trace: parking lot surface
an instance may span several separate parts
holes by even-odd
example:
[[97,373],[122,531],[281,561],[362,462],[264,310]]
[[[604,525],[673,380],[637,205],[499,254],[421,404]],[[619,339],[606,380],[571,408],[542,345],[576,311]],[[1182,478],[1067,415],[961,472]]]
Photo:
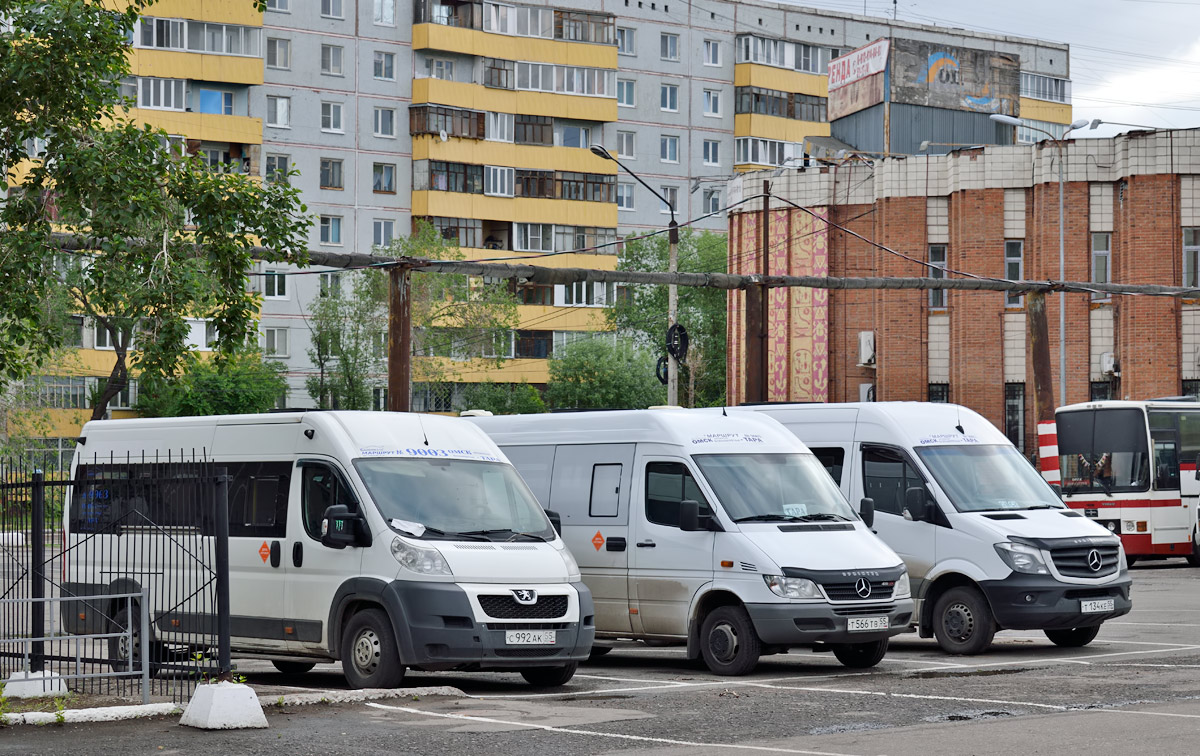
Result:
[[[450,685],[464,696],[421,696],[351,704],[267,707],[270,730],[203,733],[178,726],[175,718],[104,724],[18,729],[0,733],[0,753],[108,754],[116,737],[124,753],[326,753],[529,754],[649,753],[662,754],[755,753],[869,755],[884,754],[1015,754],[1180,753],[1195,750],[1200,723],[1200,570],[1172,560],[1134,567],[1134,611],[1105,625],[1096,641],[1079,650],[1058,648],[1037,632],[1001,632],[989,653],[973,657],[947,657],[932,641],[906,635],[895,638],[886,658],[872,670],[848,670],[829,655],[800,650],[763,658],[753,675],[720,678],[684,658],[683,649],[627,644],[581,669],[569,685],[549,692],[532,689],[515,673],[408,673],[405,686]],[[268,663],[242,660],[238,669],[263,696],[347,688],[337,665],[324,665],[299,677],[279,674]]]

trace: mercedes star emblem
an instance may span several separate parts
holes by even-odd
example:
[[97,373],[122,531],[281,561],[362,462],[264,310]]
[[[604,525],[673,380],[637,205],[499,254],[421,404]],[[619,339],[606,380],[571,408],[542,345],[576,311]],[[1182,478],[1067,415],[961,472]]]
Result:
[[855,590],[859,597],[865,599],[869,597],[871,593],[871,586],[869,581],[864,578],[859,578],[855,584]]
[[1103,566],[1103,558],[1097,549],[1091,549],[1087,556],[1087,563],[1092,572],[1098,572]]

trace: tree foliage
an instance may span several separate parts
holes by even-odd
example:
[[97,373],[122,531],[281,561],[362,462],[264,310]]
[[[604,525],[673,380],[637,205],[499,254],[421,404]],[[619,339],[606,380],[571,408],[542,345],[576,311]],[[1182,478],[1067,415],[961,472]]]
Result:
[[386,385],[385,339],[388,322],[387,299],[388,275],[380,270],[364,270],[341,274],[338,285],[331,283],[323,289],[313,308],[308,322],[311,333],[311,346],[308,351],[315,372],[306,379],[306,388],[311,398],[323,409],[372,410],[373,389]]
[[269,411],[287,388],[283,364],[273,360],[265,360],[258,352],[240,351],[220,360],[189,359],[181,373],[169,379],[149,378],[141,382],[137,410],[145,416],[185,416],[252,413]]
[[[727,294],[724,290],[703,287],[678,287],[678,322],[686,329],[689,339],[689,349],[686,362],[680,364],[680,401],[687,406],[715,406],[725,403]],[[668,326],[668,290],[666,286],[631,285],[626,288],[627,295],[608,311],[609,322],[622,334],[629,334],[635,342],[656,355],[665,354],[665,336]],[[678,270],[682,272],[725,272],[727,268],[727,242],[724,236],[707,232],[697,234],[685,229],[680,235],[678,250]],[[617,269],[643,271],[667,271],[669,261],[669,249],[665,234],[650,238],[627,241]]]
[[549,364],[549,378],[545,395],[546,404],[553,409],[638,409],[665,402],[665,388],[655,377],[655,360],[647,351],[626,340],[613,341],[598,337],[575,342],[556,352]]
[[463,404],[465,409],[477,409],[489,411],[497,415],[542,413],[546,411],[546,405],[537,389],[528,383],[508,384],[499,384],[489,381],[467,384],[463,391]]

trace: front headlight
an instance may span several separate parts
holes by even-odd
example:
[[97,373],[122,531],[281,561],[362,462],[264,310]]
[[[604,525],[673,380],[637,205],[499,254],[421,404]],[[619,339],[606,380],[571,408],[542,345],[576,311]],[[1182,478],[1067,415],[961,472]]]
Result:
[[402,567],[416,573],[426,575],[452,575],[452,572],[439,550],[419,547],[406,543],[396,536],[391,544],[391,553]]
[[905,570],[895,582],[893,590],[893,598],[907,598],[911,596],[911,586],[908,574]]
[[764,580],[772,592],[784,598],[797,599],[822,599],[823,597],[817,585],[811,580],[807,579],[768,575],[763,575]]
[[1122,543],[1119,547],[1118,572],[1124,572],[1128,571],[1128,562],[1125,551]]
[[567,570],[569,582],[579,582],[581,579],[580,569],[577,562],[569,550],[564,546],[560,551],[563,560]]
[[1040,550],[1025,544],[1013,542],[1002,542],[994,545],[998,554],[1005,563],[1016,572],[1030,574],[1049,574],[1049,571],[1042,557]]

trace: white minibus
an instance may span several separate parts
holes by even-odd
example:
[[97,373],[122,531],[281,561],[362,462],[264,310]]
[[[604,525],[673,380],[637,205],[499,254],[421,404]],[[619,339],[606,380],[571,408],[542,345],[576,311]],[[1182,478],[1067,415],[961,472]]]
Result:
[[831,652],[847,667],[871,667],[885,656],[889,637],[907,630],[913,609],[904,562],[870,531],[830,480],[816,458],[777,422],[743,413],[707,415],[671,407],[663,409],[471,418],[499,444],[545,507],[560,513],[563,536],[579,561],[582,576],[595,598],[597,638],[686,644],[689,659],[701,658],[716,674],[735,675],[751,672],[761,656],[803,646]]
[[[594,637],[592,601],[575,562],[544,511],[498,447],[474,425],[457,418],[401,413],[300,411],[252,415],[98,421],[86,423],[73,463],[74,510],[87,506],[83,497],[103,498],[106,521],[119,521],[127,511],[146,506],[159,514],[171,508],[121,494],[120,481],[149,475],[150,461],[191,449],[228,472],[230,593],[232,648],[237,655],[270,658],[281,671],[303,673],[319,662],[340,660],[351,687],[395,687],[407,670],[511,670],[538,686],[565,684],[589,653]],[[128,528],[78,530],[89,521],[76,510],[67,517],[66,548],[87,539],[98,541],[68,560],[66,580],[75,596],[147,589],[149,597],[161,595],[152,582],[180,579],[168,573],[187,556],[172,553],[171,531],[200,527],[200,523],[159,523],[157,543]],[[170,606],[149,606],[151,639],[166,647],[191,623],[212,623],[209,615],[180,619]],[[114,605],[108,614],[119,625],[129,620],[126,609]],[[152,556],[167,568],[147,568]],[[64,612],[68,630],[78,617]]]

